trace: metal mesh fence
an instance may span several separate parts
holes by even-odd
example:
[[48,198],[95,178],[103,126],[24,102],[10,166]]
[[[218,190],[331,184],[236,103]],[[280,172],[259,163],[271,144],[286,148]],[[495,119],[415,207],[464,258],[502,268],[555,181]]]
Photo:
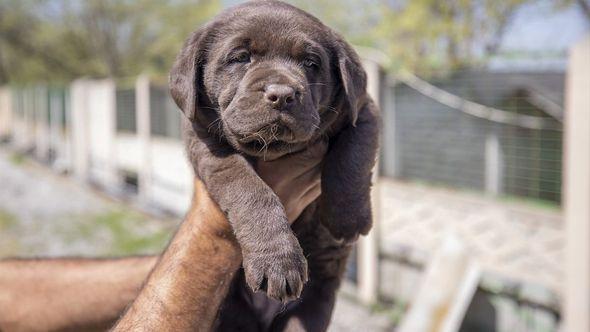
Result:
[[151,127],[151,133],[154,135],[178,139],[181,139],[181,114],[170,95],[167,87],[156,85],[152,85],[150,88],[150,105]]
[[127,88],[117,87],[116,92],[116,127],[117,131],[122,132],[127,132],[134,133],[137,131],[136,114],[135,88]]
[[58,122],[62,130],[65,130],[67,122],[67,103],[68,93],[66,88],[62,87],[50,87],[48,91],[49,118],[49,122]]
[[463,71],[443,79],[427,82],[418,79],[389,81],[385,84],[383,105],[384,121],[384,142],[382,152],[382,174],[386,176],[422,181],[450,186],[491,192],[495,194],[524,197],[559,203],[561,199],[561,170],[564,73],[554,72],[547,73],[481,72]]

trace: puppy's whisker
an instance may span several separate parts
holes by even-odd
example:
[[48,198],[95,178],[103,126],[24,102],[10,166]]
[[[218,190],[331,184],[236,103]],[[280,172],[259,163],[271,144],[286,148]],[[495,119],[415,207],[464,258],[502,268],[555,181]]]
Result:
[[328,107],[328,110],[338,115],[339,113],[336,109],[332,107]]
[[208,125],[207,130],[209,132],[211,132],[211,129],[215,126],[217,126],[217,130],[220,130],[221,128],[221,118],[217,118],[217,119],[213,121]]

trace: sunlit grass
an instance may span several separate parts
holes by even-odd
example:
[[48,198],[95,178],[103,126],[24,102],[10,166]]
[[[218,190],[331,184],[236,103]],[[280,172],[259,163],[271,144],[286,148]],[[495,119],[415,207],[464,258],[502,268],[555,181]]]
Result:
[[12,153],[10,156],[10,162],[14,165],[20,165],[24,163],[25,161],[25,156],[19,153]]
[[7,211],[0,209],[0,257],[9,256],[13,256],[19,253],[20,249],[20,244],[14,235],[14,231],[18,228],[19,221],[17,217],[11,213]]
[[131,210],[119,209],[95,214],[72,216],[67,218],[76,222],[74,223],[62,223],[69,226],[61,228],[60,234],[64,241],[79,241],[85,239],[105,244],[101,248],[97,248],[97,253],[101,255],[114,256],[145,254],[155,254],[161,252],[171,237],[173,228],[172,224],[168,227],[149,227],[148,217]]
[[12,214],[4,210],[0,210],[0,231],[4,231],[10,229],[14,227],[18,224],[18,219]]

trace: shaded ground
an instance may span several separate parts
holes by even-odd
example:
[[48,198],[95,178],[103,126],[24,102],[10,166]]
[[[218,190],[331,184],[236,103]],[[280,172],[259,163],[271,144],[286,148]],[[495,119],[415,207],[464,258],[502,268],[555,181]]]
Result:
[[[62,177],[43,167],[0,148],[0,257],[24,256],[29,257],[82,256],[115,256],[152,253],[158,253],[164,248],[179,220],[162,220],[141,213],[122,203],[116,202],[99,192],[77,183],[69,177]],[[390,325],[386,314],[372,312],[346,296],[340,296],[330,331],[384,331]]]

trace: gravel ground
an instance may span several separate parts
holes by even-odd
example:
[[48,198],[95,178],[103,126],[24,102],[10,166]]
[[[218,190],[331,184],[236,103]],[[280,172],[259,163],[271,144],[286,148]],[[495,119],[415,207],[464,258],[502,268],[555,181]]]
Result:
[[[17,256],[24,257],[86,256],[116,256],[159,252],[164,247],[176,225],[178,220],[164,220],[143,214],[92,189],[75,181],[68,177],[57,175],[50,170],[0,147],[0,258]],[[389,325],[389,320],[386,314],[374,312],[358,304],[348,296],[340,295],[330,331],[385,331]]]
[[176,222],[155,219],[136,211],[66,177],[59,176],[45,168],[4,150],[0,150],[0,257],[15,256],[113,256],[132,254],[157,253],[166,243]]

